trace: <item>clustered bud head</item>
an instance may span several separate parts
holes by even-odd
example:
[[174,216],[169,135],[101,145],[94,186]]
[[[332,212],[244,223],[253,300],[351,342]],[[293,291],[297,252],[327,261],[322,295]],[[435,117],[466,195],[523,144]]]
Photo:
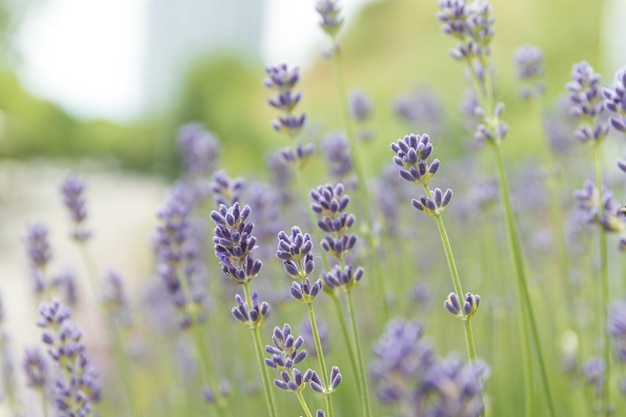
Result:
[[416,184],[427,185],[439,168],[440,162],[436,159],[429,163],[428,160],[433,150],[428,134],[418,135],[412,133],[399,140],[395,143],[391,143],[391,149],[395,154],[392,161],[401,168],[400,175],[403,179]]
[[601,91],[604,98],[604,107],[611,114],[610,119],[611,126],[619,132],[626,133],[626,67],[623,67],[616,72],[613,88],[605,88]]
[[480,296],[470,293],[471,292],[466,293],[464,301],[462,306],[458,295],[452,291],[444,302],[444,307],[452,314],[464,320],[470,320],[477,310],[480,304]]
[[447,189],[444,193],[440,188],[435,188],[432,194],[432,198],[422,195],[419,200],[413,199],[412,202],[413,207],[431,216],[437,216],[443,212],[451,200],[453,195],[452,189]]
[[544,74],[543,52],[537,47],[529,45],[525,45],[518,48],[514,53],[514,61],[516,65],[518,77],[524,84],[520,91],[521,97],[525,99],[531,99],[542,96],[545,91],[545,84],[542,78]]
[[578,127],[575,133],[576,138],[583,142],[594,141],[596,144],[601,143],[608,133],[608,126],[599,120],[604,108],[599,84],[601,78],[588,63],[584,61],[574,64],[571,75],[573,80],[565,86],[570,91],[569,102],[569,114],[578,121]]
[[232,308],[231,312],[232,316],[250,329],[255,329],[261,327],[265,320],[270,315],[270,305],[266,302],[259,302],[258,295],[255,291],[251,296],[251,306],[238,294],[235,295],[236,306]]

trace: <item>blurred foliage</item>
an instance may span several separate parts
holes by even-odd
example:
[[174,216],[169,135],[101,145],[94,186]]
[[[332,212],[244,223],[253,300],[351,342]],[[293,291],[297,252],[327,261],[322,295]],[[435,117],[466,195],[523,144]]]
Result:
[[[0,108],[3,113],[0,153],[3,157],[22,158],[34,156],[113,157],[124,167],[142,170],[154,170],[172,176],[178,168],[174,139],[179,125],[191,121],[203,122],[224,144],[224,164],[234,171],[252,170],[264,162],[258,155],[287,145],[288,141],[271,130],[270,123],[275,114],[265,103],[269,94],[261,83],[265,75],[262,64],[230,56],[221,55],[201,58],[191,67],[181,84],[179,96],[166,114],[127,126],[100,121],[86,122],[76,120],[52,104],[32,97],[22,89],[11,70],[0,73]],[[374,122],[378,139],[367,156],[372,174],[389,159],[388,143],[408,132],[408,128],[393,115],[391,110],[394,97],[416,86],[424,86],[440,95],[451,125],[445,141],[455,145],[445,147],[444,153],[462,153],[467,135],[461,134],[459,102],[467,86],[462,65],[447,56],[453,42],[441,34],[436,17],[437,1],[388,0],[373,2],[364,7],[357,18],[346,23],[341,40],[345,80],[348,88],[364,88],[377,105]],[[507,152],[530,152],[530,145],[540,136],[538,123],[526,123],[534,110],[519,99],[512,60],[512,50],[525,43],[531,43],[542,48],[545,54],[548,88],[547,103],[563,93],[572,63],[585,59],[597,68],[600,60],[599,28],[602,2],[559,0],[530,0],[514,3],[509,0],[493,0],[497,32],[493,48],[499,99],[508,105],[505,117],[511,128]],[[317,126],[321,133],[343,129],[331,63],[320,58],[302,76],[303,101],[300,108],[306,112],[311,126]],[[4,9],[0,8],[0,26],[8,25]]]

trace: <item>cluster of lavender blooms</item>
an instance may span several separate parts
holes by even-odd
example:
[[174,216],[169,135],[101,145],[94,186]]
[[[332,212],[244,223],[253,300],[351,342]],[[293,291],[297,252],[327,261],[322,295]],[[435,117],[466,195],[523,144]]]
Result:
[[546,87],[542,78],[544,73],[543,60],[543,54],[540,48],[529,45],[525,45],[518,48],[514,53],[514,59],[517,69],[517,76],[524,84],[520,90],[521,97],[525,99],[531,99],[542,96],[545,92]]
[[372,101],[363,90],[354,90],[350,92],[350,114],[357,125],[357,135],[360,140],[368,143],[374,139],[374,131],[367,126],[367,122],[371,119],[374,108],[374,105]]
[[[272,98],[268,99],[268,104],[283,113],[283,116],[279,116],[272,124],[273,128],[278,132],[282,132],[293,138],[297,137],[304,125],[306,118],[305,114],[293,115],[292,113],[295,107],[300,101],[303,93],[299,92],[294,93],[293,89],[299,80],[299,69],[296,67],[290,69],[286,64],[278,64],[280,65],[266,67],[267,77],[263,84],[269,89],[277,91],[276,96]],[[303,167],[314,152],[314,146],[311,144],[303,144],[298,142],[294,149],[286,148],[281,151],[283,158],[291,164],[298,168]]]
[[570,92],[570,103],[569,114],[574,118],[578,120],[579,125],[575,133],[577,139],[584,142],[588,141],[592,141],[597,144],[601,143],[608,133],[608,127],[601,117],[604,111],[604,107],[600,85],[601,78],[587,62],[583,61],[574,65],[571,72],[572,81],[567,84],[567,88]]
[[74,229],[71,235],[73,239],[79,242],[84,242],[89,239],[91,235],[91,231],[85,227],[84,223],[87,216],[86,206],[84,194],[85,188],[85,183],[83,179],[73,174],[68,174],[63,180],[60,187],[64,203],[68,210],[73,223]]
[[[58,415],[64,417],[87,416],[92,415],[93,404],[100,399],[101,389],[98,375],[88,359],[85,347],[81,341],[82,333],[76,323],[72,321],[69,310],[63,305],[55,301],[42,304],[40,308],[41,319],[37,324],[45,330],[42,336],[42,340],[48,347],[48,353],[53,361],[57,363],[62,376],[56,379],[54,401],[57,409]],[[41,378],[32,380],[32,382],[40,382]]]
[[[412,129],[432,132],[433,135],[440,136],[444,134],[444,116],[443,105],[435,93],[426,89],[415,89],[408,93],[400,95],[394,100],[393,109],[395,115],[396,115]],[[475,105],[471,110],[472,118]]]
[[424,326],[419,322],[395,318],[388,323],[384,334],[374,347],[374,357],[369,368],[370,376],[375,385],[375,394],[382,403],[397,405],[403,411],[400,415],[408,417],[415,415],[433,417],[439,416],[476,417],[484,412],[482,397],[485,382],[489,376],[489,370],[482,361],[464,364],[455,355],[442,360],[436,357],[430,342],[424,339]]
[[46,280],[46,269],[52,257],[52,250],[49,241],[49,233],[48,228],[44,223],[36,222],[28,226],[24,241],[26,248],[28,261],[33,279],[35,293],[40,294],[44,292],[50,284]]
[[154,250],[156,257],[156,271],[173,304],[180,313],[180,326],[185,328],[204,320],[204,310],[202,304],[206,295],[202,285],[205,272],[199,258],[199,245],[190,222],[190,216],[194,208],[196,198],[193,190],[182,184],[171,188],[168,200],[158,214],[161,224],[156,230],[154,238]]
[[325,137],[322,143],[322,147],[327,163],[330,175],[338,181],[346,183],[353,183],[355,187],[356,185],[354,178],[349,178],[354,172],[354,164],[350,152],[350,145],[347,138],[341,133],[331,133]]

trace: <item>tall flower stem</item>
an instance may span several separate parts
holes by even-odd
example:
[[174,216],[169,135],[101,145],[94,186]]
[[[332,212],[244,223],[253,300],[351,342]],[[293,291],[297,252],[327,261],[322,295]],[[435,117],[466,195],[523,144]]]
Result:
[[354,345],[351,340],[351,338],[341,305],[337,294],[331,294],[336,313],[344,339],[346,345],[348,349],[348,354],[351,366],[355,377],[357,381],[357,387],[360,392],[362,390],[361,383],[362,382],[358,377],[358,365],[357,363]]
[[370,252],[370,259],[374,270],[376,286],[381,297],[382,317],[385,322],[389,317],[389,310],[387,300],[387,295],[378,252],[378,246],[373,231],[373,224],[371,214],[369,208],[369,200],[367,189],[366,178],[360,153],[354,126],[349,114],[349,110],[341,63],[341,55],[338,46],[335,45],[334,52],[332,56],[336,83],[340,101],[341,112],[346,128],[346,133],[349,141],[356,174],[358,179],[357,192],[359,199],[360,211],[365,218],[366,226],[365,234]]
[[[546,366],[540,340],[534,312],[532,307],[519,236],[515,222],[501,149],[501,142],[498,141],[492,146],[494,150],[499,180],[501,188],[501,196],[504,208],[507,233],[516,271],[517,284],[520,300],[521,325],[524,329],[523,333],[529,330],[533,339],[538,358],[540,372],[546,391],[546,395],[550,416],[555,416],[554,404]],[[523,341],[526,346],[525,350],[526,362],[526,378],[530,379],[532,375],[532,368],[530,346],[528,335],[523,336]],[[526,387],[532,387],[532,381],[526,381]],[[527,415],[532,415],[532,410],[526,409]],[[532,389],[526,395],[534,395]],[[531,401],[527,399],[527,404]]]
[[334,417],[334,411],[330,392],[326,392],[330,386],[330,381],[328,375],[318,328],[312,303],[307,303],[307,308],[315,345],[317,355],[320,368],[321,368],[322,378],[325,388],[324,397],[328,415],[330,417]]
[[[455,290],[459,297],[463,297],[464,295],[459,274],[454,257],[450,242],[441,213],[434,216],[438,229],[444,249],[449,269]],[[467,352],[469,358],[472,363],[476,363],[477,357],[476,350],[470,317],[464,317],[464,326]],[[424,189],[429,199],[433,199],[430,189],[426,183]],[[482,404],[483,402],[483,416],[484,414],[485,401],[483,393]]]
[[43,417],[48,417],[49,414],[48,409],[47,399],[46,396],[45,391],[42,387],[40,390],[39,388],[41,399],[42,413]]
[[360,381],[361,393],[360,391],[361,403],[363,410],[363,414],[365,417],[369,417],[373,416],[370,396],[365,374],[365,369],[363,357],[359,335],[355,311],[353,303],[352,293],[349,289],[346,293],[346,298],[352,333],[352,336],[355,349],[357,364],[356,371],[357,369],[357,377]]
[[[605,365],[604,390],[604,412],[608,417],[610,414],[610,335],[608,327],[609,284],[608,267],[607,232],[601,225],[600,230],[600,244],[601,290],[601,324],[603,343],[603,357]],[[602,216],[604,208],[602,184],[601,159],[602,155],[601,152],[600,143],[594,143],[594,170],[596,187],[598,191],[598,205],[599,215]]]
[[302,408],[305,413],[306,417],[313,417],[309,408],[301,392],[297,391],[295,393]]
[[[262,377],[266,402],[270,417],[277,417],[278,413],[276,407],[270,380],[266,367],[264,364],[264,350],[259,330],[259,328],[252,328],[253,340],[255,346],[255,350],[259,367]],[[245,299],[248,306],[252,306],[252,298],[248,281],[243,286]]]

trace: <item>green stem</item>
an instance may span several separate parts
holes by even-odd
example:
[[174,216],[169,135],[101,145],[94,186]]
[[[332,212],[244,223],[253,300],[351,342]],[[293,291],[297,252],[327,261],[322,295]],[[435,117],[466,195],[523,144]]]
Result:
[[42,387],[39,391],[40,391],[41,399],[42,411],[43,417],[48,417],[48,406],[45,391]]
[[346,297],[352,333],[352,337],[356,353],[357,367],[357,377],[360,381],[361,390],[360,394],[361,398],[361,404],[363,408],[363,415],[366,417],[372,417],[372,409],[368,386],[365,375],[365,370],[358,329],[355,311],[351,291],[346,291]]
[[[457,294],[462,299],[464,295],[458,271],[449,239],[443,220],[440,214],[434,216],[445,252],[449,269],[453,282],[454,287]],[[469,358],[472,363],[476,363],[477,357],[474,339],[470,318],[465,316],[464,312],[462,312],[463,316],[467,352]],[[424,188],[429,199],[432,199],[432,194],[427,184],[425,184]],[[484,394],[481,389],[481,400],[483,404],[483,415],[486,404],[484,400]]]
[[[610,334],[608,328],[609,283],[608,272],[607,232],[601,224],[600,226],[600,254],[601,276],[601,326],[603,342],[603,355],[605,364],[604,393],[604,412],[606,416],[610,416],[610,358]],[[601,163],[600,141],[594,145],[594,170],[596,187],[598,191],[598,208],[599,216],[603,216],[604,206],[603,197]]]
[[298,400],[304,411],[306,415],[306,417],[313,417],[309,408],[301,392],[300,391],[296,391],[295,393]]
[[[260,334],[259,328],[252,328],[253,339],[257,360],[262,377],[266,402],[270,417],[277,417],[278,415],[272,390],[269,376],[267,372],[267,368],[264,364],[264,351]],[[246,303],[250,308],[252,305],[252,299],[248,281],[243,286]]]
[[386,321],[389,317],[389,311],[386,288],[378,254],[378,250],[375,238],[373,234],[373,224],[371,214],[369,208],[369,202],[366,179],[359,147],[353,123],[350,117],[341,63],[341,57],[339,49],[335,48],[333,55],[333,60],[336,83],[340,101],[341,112],[346,128],[346,132],[350,145],[352,157],[358,181],[357,190],[359,201],[360,211],[364,216],[366,224],[366,229],[365,233],[370,252],[370,259],[374,270],[375,278],[375,282],[381,299],[382,315],[383,320]]
[[327,411],[329,417],[334,417],[334,412],[330,390],[330,382],[328,375],[320,337],[313,308],[312,303],[307,303],[307,308],[315,344],[319,365],[321,369],[323,383],[325,384],[324,391],[325,391],[324,395]]
[[361,381],[358,377],[357,364],[356,355],[354,351],[354,345],[351,340],[348,328],[338,297],[335,293],[331,295],[336,312],[336,317],[338,318],[341,329],[344,339],[346,345],[348,349],[349,358],[354,375],[357,381],[357,386],[360,392],[361,390]]
[[[555,416],[555,411],[552,394],[537,326],[534,311],[532,307],[519,237],[514,218],[509,189],[500,145],[502,142],[496,142],[493,146],[496,160],[501,192],[501,196],[504,207],[506,223],[510,247],[512,251],[516,272],[518,290],[521,301],[521,310],[522,327],[530,330],[534,343],[538,358],[540,371],[544,386],[546,390],[546,395],[550,416]],[[526,374],[528,379],[532,374],[532,366],[530,354],[530,346],[526,335],[526,365],[527,369]],[[532,381],[526,381],[526,387],[532,386]],[[526,410],[528,416],[533,410]],[[528,395],[534,395],[532,390]]]

